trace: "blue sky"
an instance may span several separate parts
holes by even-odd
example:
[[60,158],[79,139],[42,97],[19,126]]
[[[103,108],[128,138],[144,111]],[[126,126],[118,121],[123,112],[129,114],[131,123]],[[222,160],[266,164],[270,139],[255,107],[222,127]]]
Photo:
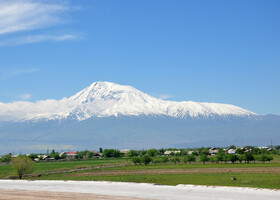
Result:
[[280,114],[280,1],[276,0],[251,1],[237,0],[222,1],[216,0],[210,1],[192,0],[111,0],[47,1],[33,0],[10,1],[0,0],[0,102],[9,102],[21,100],[34,101],[45,99],[60,99],[72,95],[96,81],[109,81],[134,87],[156,97],[178,101],[189,100],[201,102],[212,102],[233,104],[260,114]]

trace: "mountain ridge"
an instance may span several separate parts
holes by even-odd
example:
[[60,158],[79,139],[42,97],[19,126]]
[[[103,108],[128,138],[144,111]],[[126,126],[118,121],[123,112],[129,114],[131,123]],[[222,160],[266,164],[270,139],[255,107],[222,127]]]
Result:
[[227,104],[187,101],[178,102],[174,101],[165,101],[151,96],[130,86],[119,85],[115,83],[99,81],[91,84],[91,85],[70,97],[59,100],[50,99],[38,101],[34,103],[25,101],[19,101],[11,103],[0,103],[0,121],[15,121],[38,120],[44,120],[65,119],[70,118],[82,121],[91,117],[103,117],[123,115],[127,116],[154,115],[164,115],[179,118],[191,117],[194,118],[202,117],[209,118],[218,116],[219,117],[227,117],[232,116],[247,117],[258,116],[257,114],[239,107],[233,105]]

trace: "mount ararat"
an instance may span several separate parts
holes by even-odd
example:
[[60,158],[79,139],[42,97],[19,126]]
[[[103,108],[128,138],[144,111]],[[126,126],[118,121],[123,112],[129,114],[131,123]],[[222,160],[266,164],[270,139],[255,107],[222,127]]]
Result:
[[108,82],[96,82],[73,96],[59,100],[43,100],[35,102],[19,101],[11,103],[0,103],[0,154],[12,151],[38,152],[53,148],[57,150],[83,149],[112,148],[128,148],[135,149],[150,148],[173,147],[212,146],[223,146],[232,144],[239,145],[268,145],[272,139],[275,143],[280,143],[280,117],[275,115],[262,116],[255,113],[233,105],[213,103],[201,103],[190,101],[177,102],[158,99],[131,87]]

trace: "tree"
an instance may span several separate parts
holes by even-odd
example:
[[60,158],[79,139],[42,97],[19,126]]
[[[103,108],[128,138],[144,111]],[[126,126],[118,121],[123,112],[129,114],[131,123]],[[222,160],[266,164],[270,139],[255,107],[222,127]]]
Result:
[[94,153],[90,151],[89,150],[86,154],[86,158],[89,159],[91,159],[93,157]]
[[161,163],[162,160],[156,157],[152,159],[152,163],[154,164],[158,164]]
[[253,153],[255,155],[260,155],[262,152],[260,148],[254,148]]
[[244,154],[244,152],[241,148],[237,148],[236,150],[236,154],[240,154],[240,155]]
[[226,155],[224,151],[223,150],[219,150],[217,155],[215,156],[217,161],[220,162],[227,160],[225,159]]
[[228,148],[231,149],[236,149],[236,146],[234,145],[232,145]]
[[265,154],[261,154],[261,155],[257,157],[257,160],[262,161],[264,164],[266,161],[270,161],[273,160],[273,157]]
[[158,152],[159,155],[164,155],[165,149],[161,148],[163,149],[159,149]]
[[187,156],[184,156],[182,159],[182,161],[186,164],[187,161],[188,163],[188,159]]
[[99,151],[101,153],[103,153],[103,150],[100,146]]
[[189,155],[185,158],[187,158],[187,163],[188,161],[190,165],[192,163],[190,162],[195,162],[196,161],[196,157],[192,154],[193,155]]
[[197,156],[199,155],[197,151],[193,151],[192,154],[192,155]]
[[140,150],[140,156],[143,156],[147,154],[147,151],[146,150],[142,150],[141,152]]
[[159,152],[155,149],[151,149],[147,151],[147,154],[152,157],[155,157],[158,153]]
[[215,156],[211,157],[210,156],[210,160],[212,163],[217,162],[217,157]]
[[203,147],[199,149],[199,154],[200,156],[204,154],[205,155],[210,155],[209,150],[206,148]]
[[231,162],[234,163],[238,160],[238,156],[234,154],[227,154],[226,158],[228,162],[229,161]]
[[3,162],[9,163],[12,159],[12,154],[10,153],[5,155],[4,155],[1,160]]
[[36,154],[31,154],[27,156],[29,157],[29,158],[33,160],[39,156]]
[[253,155],[251,153],[247,152],[245,152],[243,156],[243,160],[247,162],[249,165],[250,161],[251,161],[255,160]]
[[160,159],[162,159],[162,163],[167,163],[168,161],[168,157],[166,156],[164,156]]
[[60,159],[59,153],[57,152],[54,151],[56,150],[52,150],[50,154],[51,157],[57,160]]
[[145,165],[149,165],[149,164],[152,160],[150,156],[148,155],[144,155],[146,156],[143,156],[141,160]]
[[174,162],[175,166],[177,162],[180,162],[180,158],[177,156],[175,156],[171,158],[171,161]]
[[113,149],[105,149],[103,152],[102,156],[108,158],[113,158],[111,157],[117,158],[121,157],[121,152],[119,150]]
[[20,179],[22,179],[22,177],[24,174],[31,173],[33,170],[33,161],[29,158],[25,156],[23,157],[19,157],[15,158],[12,160],[12,164],[16,171],[19,178]]
[[135,165],[140,164],[141,164],[141,159],[138,157],[134,157],[133,156],[132,161]]
[[202,164],[205,164],[205,162],[209,161],[209,157],[207,155],[203,154],[200,156],[200,161],[204,163]]
[[126,157],[135,157],[139,155],[139,153],[138,152],[134,150],[130,150],[126,155]]
[[243,155],[239,155],[238,154],[237,159],[241,164],[242,162],[244,159],[243,160]]

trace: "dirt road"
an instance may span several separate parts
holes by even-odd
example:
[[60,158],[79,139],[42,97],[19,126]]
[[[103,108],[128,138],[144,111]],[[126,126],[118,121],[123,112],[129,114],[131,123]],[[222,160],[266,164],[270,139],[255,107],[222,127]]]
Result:
[[35,191],[26,190],[0,189],[0,200],[94,200],[145,200],[152,200],[152,199],[129,197],[111,195],[91,194],[86,193],[58,192]]

